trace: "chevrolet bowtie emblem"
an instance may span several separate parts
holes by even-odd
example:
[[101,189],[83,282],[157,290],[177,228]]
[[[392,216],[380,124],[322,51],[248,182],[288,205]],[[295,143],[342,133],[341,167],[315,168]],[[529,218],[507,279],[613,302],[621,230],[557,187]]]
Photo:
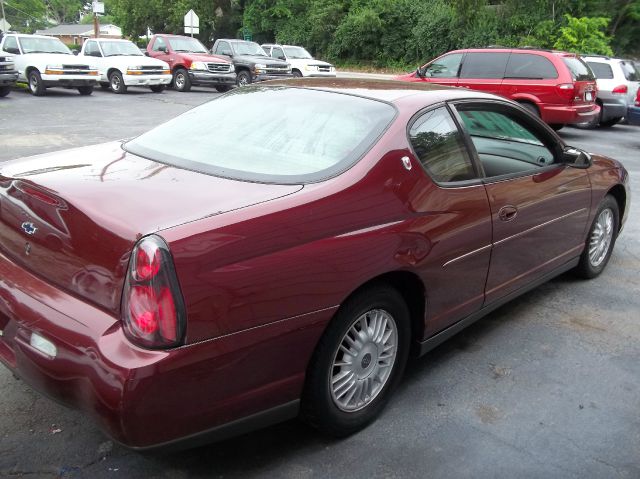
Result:
[[33,235],[37,232],[37,228],[33,223],[29,222],[23,222],[21,226],[24,232],[28,235]]

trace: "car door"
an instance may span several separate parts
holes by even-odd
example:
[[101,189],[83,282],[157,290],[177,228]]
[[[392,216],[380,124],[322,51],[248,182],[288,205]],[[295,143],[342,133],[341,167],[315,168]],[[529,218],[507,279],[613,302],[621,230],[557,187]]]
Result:
[[88,57],[89,63],[94,67],[98,68],[99,73],[102,81],[108,81],[106,63],[100,48],[98,42],[93,40],[87,40],[86,44],[84,48],[84,56]]
[[491,242],[491,212],[478,167],[468,152],[458,126],[445,104],[421,112],[409,125],[409,139],[415,156],[423,170],[416,172],[418,183],[412,188],[411,207],[417,214],[412,230],[423,238],[427,259],[420,263],[419,270],[427,289],[427,320],[424,337],[431,336],[481,308],[484,300],[484,290],[490,258]]
[[540,122],[531,118],[517,107],[503,102],[471,102],[456,103],[456,109],[483,170],[485,186],[491,210],[493,228],[491,262],[487,279],[485,303],[489,304],[541,278],[568,263],[579,255],[584,245],[584,235],[590,208],[591,188],[586,169],[570,166],[562,160],[562,146],[554,135]]
[[416,76],[414,80],[436,83],[455,87],[458,83],[458,75],[461,63],[465,53],[449,53],[437,58],[420,69],[422,76]]
[[154,58],[167,62],[172,70],[174,66],[175,60],[171,54],[168,43],[163,37],[156,37],[152,46],[150,55]]
[[459,78],[457,86],[499,95],[509,55],[509,52],[469,52],[465,56],[461,66]]

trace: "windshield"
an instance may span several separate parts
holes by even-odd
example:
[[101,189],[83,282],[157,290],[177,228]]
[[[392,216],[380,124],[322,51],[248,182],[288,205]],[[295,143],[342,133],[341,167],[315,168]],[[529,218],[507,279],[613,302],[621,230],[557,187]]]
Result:
[[138,137],[124,145],[125,150],[149,159],[218,176],[248,181],[288,184],[296,184],[319,181],[342,172],[359,160],[388,126],[395,116],[395,108],[386,103],[349,95],[299,88],[253,86],[236,89],[232,92],[198,107]]
[[586,63],[581,59],[577,57],[561,57],[569,69],[572,75],[573,81],[591,81],[595,80],[594,74]]
[[286,53],[287,58],[292,59],[310,59],[314,58],[304,49],[305,48],[292,46],[293,47],[284,47],[285,55]]
[[136,45],[129,41],[121,41],[117,42],[113,41],[101,41],[100,43],[105,56],[107,57],[112,56],[144,56],[140,50]]
[[264,50],[257,43],[253,42],[232,42],[232,46],[236,55],[242,55],[263,56],[267,56]]
[[29,37],[18,37],[23,53],[59,53],[72,55],[71,51],[59,39],[55,38]]
[[178,52],[203,53],[208,53],[207,49],[200,42],[200,41],[194,38],[180,37],[169,37],[168,40],[172,50]]

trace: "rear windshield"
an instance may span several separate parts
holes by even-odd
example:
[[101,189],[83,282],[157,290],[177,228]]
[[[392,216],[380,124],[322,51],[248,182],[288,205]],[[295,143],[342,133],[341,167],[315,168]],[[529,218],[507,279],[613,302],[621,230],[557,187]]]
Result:
[[613,79],[614,77],[613,71],[610,65],[605,63],[597,62],[587,62],[589,66],[595,75],[599,79]]
[[622,61],[621,64],[625,77],[627,81],[640,81],[640,72],[637,70],[632,62]]
[[582,59],[575,57],[566,57],[566,56],[561,58],[569,69],[571,73],[572,77],[574,81],[591,81],[595,80],[593,73],[589,67]]
[[343,94],[299,88],[252,86],[237,89],[217,99],[193,109],[126,143],[125,150],[156,161],[219,176],[247,181],[292,184],[320,181],[340,173],[354,164],[374,143],[394,119],[396,112],[394,107],[384,102]]

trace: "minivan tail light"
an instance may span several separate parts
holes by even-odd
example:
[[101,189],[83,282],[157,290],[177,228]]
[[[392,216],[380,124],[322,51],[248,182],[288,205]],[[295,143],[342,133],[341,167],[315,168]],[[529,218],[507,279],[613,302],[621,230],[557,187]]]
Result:
[[160,237],[153,235],[142,238],[133,249],[123,292],[121,312],[125,334],[136,345],[150,349],[169,348],[182,344],[186,327],[186,316],[183,298],[180,290],[171,255],[168,246]]
[[640,107],[640,88],[639,88],[636,94],[635,105]]
[[616,86],[612,91],[613,94],[627,94],[628,90],[628,89],[627,85],[618,85],[620,86]]
[[566,83],[562,84],[555,85],[560,96],[570,101],[574,99],[576,93],[576,89],[574,83]]

